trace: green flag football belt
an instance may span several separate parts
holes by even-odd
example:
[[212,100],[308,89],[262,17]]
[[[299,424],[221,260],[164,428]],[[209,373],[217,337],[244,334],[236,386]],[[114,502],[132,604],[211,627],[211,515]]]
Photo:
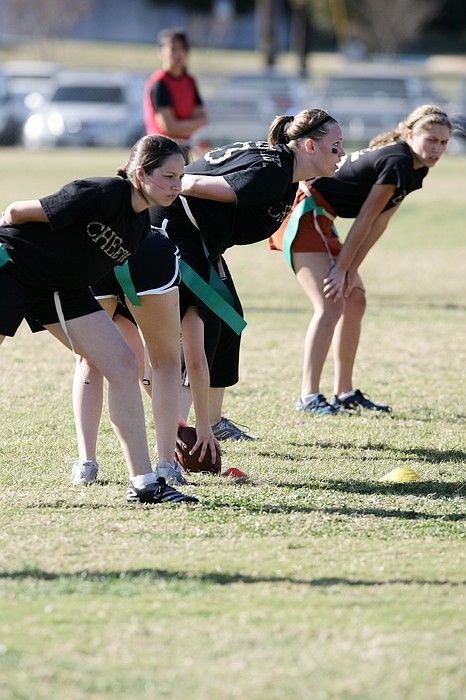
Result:
[[[234,308],[234,299],[232,294],[213,267],[209,260],[209,279],[207,283],[189,264],[180,259],[179,264],[181,279],[186,286],[209,308],[226,323],[239,335],[247,324],[242,317]],[[115,275],[125,295],[133,305],[140,307],[141,303],[131,277],[128,261],[114,268]],[[204,252],[208,260],[208,252],[203,242]]]
[[[202,245],[209,267],[209,278],[207,282],[184,261],[180,259],[180,266],[181,280],[200,300],[239,335],[246,326],[246,321],[234,308],[234,299],[233,295],[214,268],[209,258],[209,253],[201,234]],[[183,196],[179,197],[186,214],[193,225],[200,231],[199,227],[192,213],[186,200]]]
[[4,266],[7,263],[11,261],[11,259],[6,249],[3,244],[0,243],[0,268]]
[[125,295],[133,305],[140,306],[141,304],[131,277],[128,261],[127,261],[121,265],[116,266],[114,269],[114,273],[117,280],[123,290]]
[[[282,244],[282,251],[286,261],[294,272],[292,257],[292,245],[297,234],[301,217],[308,212],[312,212],[314,219],[314,225],[324,244],[331,261],[335,260],[330,250],[327,239],[322,230],[318,222],[317,217],[324,216],[333,222],[335,217],[327,211],[324,207],[317,204],[307,186],[300,184],[300,189],[306,194],[305,198],[300,201],[291,214],[284,232]],[[338,233],[332,222],[332,230],[336,237]]]

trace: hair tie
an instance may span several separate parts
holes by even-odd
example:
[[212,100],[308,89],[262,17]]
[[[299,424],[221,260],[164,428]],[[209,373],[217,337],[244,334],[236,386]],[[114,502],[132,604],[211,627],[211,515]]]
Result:
[[289,143],[291,139],[292,140],[287,132],[289,127],[292,123],[294,119],[294,116],[286,116],[284,121],[283,124],[283,130],[284,144]]
[[327,114],[319,120],[313,124],[305,128],[299,133],[294,137],[295,140],[301,138],[310,134],[325,123],[330,120],[335,119],[331,115]]

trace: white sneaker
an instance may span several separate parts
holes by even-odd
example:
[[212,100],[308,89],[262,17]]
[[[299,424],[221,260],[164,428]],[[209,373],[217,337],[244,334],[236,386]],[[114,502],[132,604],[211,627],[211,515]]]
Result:
[[78,459],[74,461],[72,469],[71,482],[74,485],[85,485],[94,484],[96,480],[99,466],[97,463],[90,460],[83,461]]
[[181,469],[181,466],[176,461],[173,463],[166,461],[162,462],[159,462],[155,470],[156,479],[163,477],[168,485],[185,485],[188,483]]

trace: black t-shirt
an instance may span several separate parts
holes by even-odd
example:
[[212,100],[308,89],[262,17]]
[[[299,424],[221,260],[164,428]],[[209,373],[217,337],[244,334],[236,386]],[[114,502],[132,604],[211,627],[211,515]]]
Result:
[[54,194],[41,198],[40,201],[50,223],[33,222],[15,226],[0,226],[0,242],[4,243],[14,264],[17,275],[27,284],[37,287],[55,290],[82,288],[101,278],[117,265],[123,263],[150,231],[150,223],[147,209],[136,215],[131,204],[131,186],[128,180],[118,177],[96,177],[70,182]]
[[[243,245],[266,239],[278,228],[290,209],[297,189],[297,183],[292,183],[294,156],[288,147],[281,145],[271,146],[264,142],[238,142],[214,149],[186,167],[186,172],[211,176],[223,176],[237,196],[237,203],[231,204],[193,197],[185,197],[210,252],[220,254],[233,245]],[[177,199],[168,209],[156,208],[153,224],[171,216],[171,212],[176,220],[181,212],[182,203]],[[179,244],[183,253],[183,245],[167,228],[168,235]]]
[[422,182],[428,171],[427,167],[415,169],[411,151],[406,143],[402,141],[371,149],[366,149],[349,154],[344,157],[338,170],[334,177],[330,178],[324,177],[311,181],[312,186],[320,193],[333,208],[338,216],[346,218],[356,218],[373,185],[378,184],[388,184],[395,185],[395,192],[385,207],[384,211],[393,207],[403,200],[407,194],[422,187]]

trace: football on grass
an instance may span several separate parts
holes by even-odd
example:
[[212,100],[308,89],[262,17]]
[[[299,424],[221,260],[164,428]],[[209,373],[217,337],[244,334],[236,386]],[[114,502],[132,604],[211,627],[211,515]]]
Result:
[[200,452],[200,447],[191,456],[189,453],[196,441],[196,429],[193,427],[181,427],[178,431],[178,437],[187,445],[186,449],[178,445],[177,450],[180,464],[187,472],[202,472],[219,473],[221,469],[221,456],[217,454],[217,458],[215,462],[212,461],[210,450],[208,448],[202,462],[198,460]]

